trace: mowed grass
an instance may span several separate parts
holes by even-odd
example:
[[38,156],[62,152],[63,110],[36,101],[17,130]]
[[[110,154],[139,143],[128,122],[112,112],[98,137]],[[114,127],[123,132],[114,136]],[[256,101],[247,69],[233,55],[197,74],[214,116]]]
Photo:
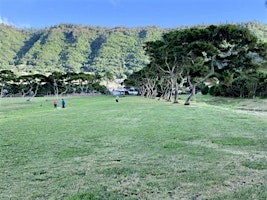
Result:
[[[245,101],[200,96],[189,106],[184,106],[183,102],[186,97],[182,97],[179,104],[137,97],[121,97],[119,103],[115,103],[115,98],[111,96],[93,96],[95,97],[66,98],[66,108],[53,109],[52,98],[36,98],[30,103],[21,98],[0,99],[0,199],[64,199],[68,200],[89,199],[93,200],[114,199],[214,199],[230,200],[235,199],[267,199],[267,116],[265,112],[256,112],[244,109],[247,105],[251,107],[252,100]],[[257,100],[257,106],[266,105],[266,100]]]

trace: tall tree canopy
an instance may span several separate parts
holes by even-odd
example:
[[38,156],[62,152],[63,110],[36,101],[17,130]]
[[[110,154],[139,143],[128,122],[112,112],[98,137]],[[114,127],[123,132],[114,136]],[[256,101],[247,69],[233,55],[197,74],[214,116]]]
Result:
[[[195,87],[203,83],[209,82],[213,79],[215,79],[222,84],[229,85],[242,74],[248,74],[256,71],[265,60],[266,49],[266,45],[258,41],[257,37],[252,34],[248,29],[237,25],[228,24],[217,26],[213,25],[203,28],[190,28],[181,30],[177,30],[164,34],[162,40],[146,43],[145,49],[150,58],[150,64],[144,69],[157,71],[159,76],[167,78],[170,82],[169,88],[170,86],[176,95],[178,88],[185,79],[190,86],[192,92],[185,104],[189,104],[190,98],[194,95]],[[174,102],[177,102],[177,97],[175,95]],[[155,90],[160,87],[154,87]]]

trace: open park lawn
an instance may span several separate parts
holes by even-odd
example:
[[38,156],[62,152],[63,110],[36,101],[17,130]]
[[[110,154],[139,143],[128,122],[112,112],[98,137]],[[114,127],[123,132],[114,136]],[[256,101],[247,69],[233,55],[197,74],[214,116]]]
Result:
[[52,104],[53,98],[34,98],[31,103],[22,98],[0,98],[0,200],[8,200],[56,200],[60,199],[73,200],[84,199],[97,200],[133,199],[162,200],[202,200],[206,199],[211,200],[267,200],[267,99],[229,99],[198,95],[190,106],[183,106],[186,96],[181,96],[180,103],[176,104],[155,99],[149,99],[133,96],[120,97],[118,104],[113,96],[71,97],[66,97],[66,108],[60,108],[54,109]]

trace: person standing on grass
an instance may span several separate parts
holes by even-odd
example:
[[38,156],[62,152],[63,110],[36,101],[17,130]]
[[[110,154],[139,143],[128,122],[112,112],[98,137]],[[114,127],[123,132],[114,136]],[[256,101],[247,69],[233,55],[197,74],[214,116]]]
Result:
[[66,103],[64,99],[62,99],[61,102],[62,108],[65,108],[65,105]]
[[57,108],[57,101],[55,100],[54,99],[53,104],[54,108]]

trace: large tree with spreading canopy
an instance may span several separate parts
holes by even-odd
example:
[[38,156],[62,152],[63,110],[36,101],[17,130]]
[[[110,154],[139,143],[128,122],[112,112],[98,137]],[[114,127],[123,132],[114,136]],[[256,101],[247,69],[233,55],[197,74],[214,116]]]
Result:
[[[147,43],[145,49],[150,58],[150,65],[144,69],[158,71],[160,76],[164,75],[170,82],[171,88],[175,94],[181,84],[186,80],[191,89],[191,93],[185,104],[189,104],[190,99],[194,94],[196,87],[204,83],[211,82],[215,79],[219,83],[228,86],[237,78],[243,74],[248,74],[256,71],[260,65],[265,61],[266,45],[258,41],[256,37],[248,29],[241,26],[230,24],[216,26],[214,25],[197,28],[196,27],[172,31],[164,35],[162,40]],[[177,96],[175,95],[174,102],[177,102]],[[154,70],[156,66],[158,70]]]

